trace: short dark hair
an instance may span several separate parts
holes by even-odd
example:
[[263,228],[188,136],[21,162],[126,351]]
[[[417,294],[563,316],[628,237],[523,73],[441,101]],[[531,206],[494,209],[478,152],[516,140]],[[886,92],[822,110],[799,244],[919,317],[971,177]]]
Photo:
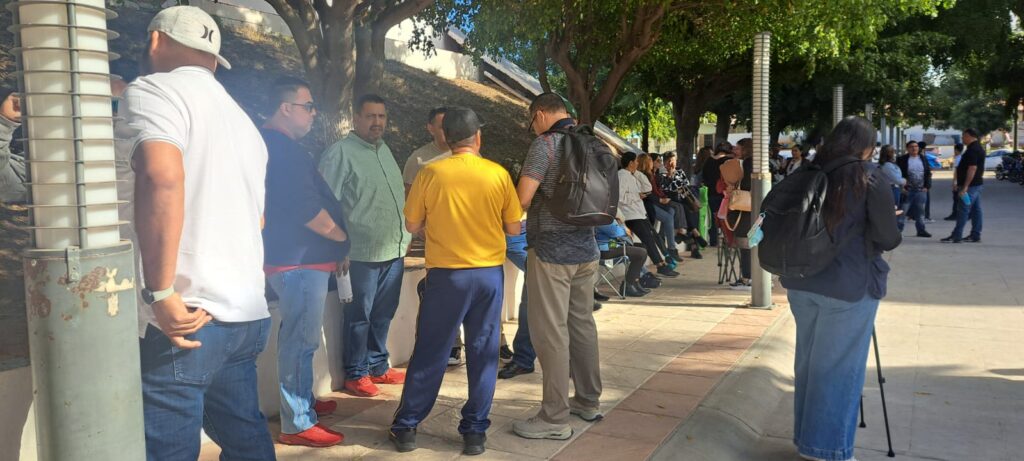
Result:
[[270,87],[267,96],[267,104],[266,108],[268,116],[273,115],[278,109],[283,102],[290,102],[289,99],[291,97],[302,88],[310,89],[310,84],[306,81],[296,77],[288,76],[284,76],[275,80]]
[[663,154],[662,155],[662,161],[665,162],[672,158],[675,158],[676,156],[675,152],[667,152]]
[[954,151],[962,152],[963,151],[965,146],[964,145],[963,143],[956,143],[954,146]]
[[912,145],[919,146],[920,146],[918,142],[916,141],[910,141],[906,143],[905,147],[908,147]]
[[622,168],[627,168],[628,164],[637,159],[637,155],[635,153],[628,151],[621,153],[620,163]]
[[974,138],[979,139],[980,139],[980,136],[978,131],[974,128],[967,128],[963,130],[963,134],[964,133],[968,134]]
[[375,104],[381,104],[387,106],[384,98],[376,94],[369,93],[359,97],[353,107],[355,113],[360,115],[366,104],[372,103]]
[[923,141],[920,141],[917,143],[921,151],[927,150],[926,149],[928,145],[927,143]]
[[655,153],[651,153],[647,155],[649,155],[653,163],[655,161],[661,160],[662,156],[661,154]]
[[715,148],[715,153],[720,152],[724,153],[731,154],[733,145],[727,141],[722,141],[717,144]]
[[447,112],[448,108],[444,106],[439,106],[441,107],[436,107],[430,110],[428,115],[427,124],[432,123],[435,117],[440,114],[444,114]]
[[568,112],[568,109],[564,99],[558,94],[551,92],[545,92],[535,97],[529,107],[529,112],[532,114],[538,111],[553,112],[563,111]]

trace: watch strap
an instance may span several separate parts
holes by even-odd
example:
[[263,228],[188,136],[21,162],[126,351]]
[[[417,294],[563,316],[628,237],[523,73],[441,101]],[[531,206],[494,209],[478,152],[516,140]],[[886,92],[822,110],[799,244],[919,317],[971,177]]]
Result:
[[162,290],[156,291],[151,291],[152,300],[150,304],[153,304],[159,302],[168,298],[175,293],[173,285],[172,286]]

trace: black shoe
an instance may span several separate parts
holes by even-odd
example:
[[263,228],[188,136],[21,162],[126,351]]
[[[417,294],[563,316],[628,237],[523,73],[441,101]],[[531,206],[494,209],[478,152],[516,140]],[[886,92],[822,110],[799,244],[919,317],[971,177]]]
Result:
[[657,270],[658,274],[666,277],[673,278],[677,277],[681,274],[671,269],[667,266],[660,266]]
[[669,254],[678,262],[683,260],[677,248],[672,250],[669,250]]
[[506,345],[502,345],[499,351],[499,357],[502,362],[506,363],[512,360],[514,354],[512,350]]
[[647,272],[641,277],[639,281],[642,286],[647,289],[655,289],[661,287],[661,280],[656,276],[649,272]]
[[955,215],[951,215],[944,218],[945,221],[954,221],[956,220],[956,216]]
[[697,235],[693,237],[695,239],[697,244],[701,247],[706,247],[708,246],[708,242],[702,236],[698,235]]
[[473,456],[483,454],[485,451],[486,434],[482,433],[463,434],[464,446],[462,453],[468,456]]
[[510,379],[520,375],[532,373],[535,371],[531,368],[524,368],[515,363],[508,363],[499,371],[498,376],[499,379]]
[[601,302],[605,302],[610,300],[610,297],[604,295],[596,291],[595,290],[594,297],[595,301]]
[[629,297],[641,297],[645,296],[649,293],[645,291],[635,283],[626,284],[625,289],[625,295]]
[[619,288],[619,292],[625,294],[626,296],[630,296],[628,291],[631,287],[643,293],[643,295],[650,294],[651,290],[644,287],[640,284],[638,279],[635,283],[629,284],[624,281],[620,284]]
[[689,235],[683,234],[676,234],[675,239],[675,240],[677,244],[684,243],[691,244],[689,243],[693,242],[693,237]]
[[461,347],[452,347],[448,361],[448,366],[458,366],[462,364],[461,353]]
[[956,239],[952,236],[950,236],[940,240],[940,242],[947,243],[961,243],[963,239]]
[[691,252],[691,258],[694,259],[703,259],[703,257],[701,253],[698,248],[694,248]]
[[980,243],[981,241],[980,237],[973,237],[969,236],[969,237],[963,239],[964,242],[973,243]]
[[595,301],[593,305],[593,312],[596,312],[602,309],[603,305],[599,302],[597,302]]
[[410,429],[408,430],[401,430],[397,431],[393,430],[389,430],[389,438],[395,446],[398,452],[404,453],[412,451],[416,449],[416,429]]
[[926,232],[919,232],[915,235],[918,237],[928,238],[932,237],[932,234],[929,233],[925,231]]

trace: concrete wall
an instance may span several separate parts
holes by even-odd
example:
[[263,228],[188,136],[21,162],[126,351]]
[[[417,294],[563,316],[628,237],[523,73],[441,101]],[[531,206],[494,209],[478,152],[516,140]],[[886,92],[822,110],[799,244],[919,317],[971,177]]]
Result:
[[[31,371],[28,366],[0,372],[0,457],[0,461],[37,461],[35,421],[32,406],[32,388]],[[321,395],[342,387],[344,377],[341,366],[342,306],[334,291],[328,294],[324,317],[324,332],[321,346],[314,356],[314,394]],[[411,358],[415,337],[415,324],[419,306],[415,286],[425,275],[425,269],[407,269],[404,277],[399,307],[390,329],[388,345],[393,365],[403,365]],[[279,400],[276,357],[277,335],[272,334],[265,351],[258,359],[259,390],[261,407],[266,415],[271,416],[279,414]],[[505,296],[503,320],[516,318],[523,282],[522,274],[511,263],[505,262]],[[275,303],[271,304],[271,312],[275,333],[281,320]],[[96,415],[97,423],[102,423],[103,415]]]

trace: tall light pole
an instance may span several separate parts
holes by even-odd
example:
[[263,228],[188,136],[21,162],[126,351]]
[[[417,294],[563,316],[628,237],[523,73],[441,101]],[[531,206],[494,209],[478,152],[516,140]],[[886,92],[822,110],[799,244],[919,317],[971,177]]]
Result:
[[118,57],[108,51],[107,40],[117,35],[107,30],[106,21],[117,15],[103,7],[104,1],[88,0],[41,1],[29,0],[10,3],[25,130],[25,144],[30,173],[31,247],[23,254],[28,326],[39,460],[126,461],[145,459],[133,250],[131,243],[120,238],[116,183],[109,61]]
[[[755,35],[753,73],[753,140],[752,201],[751,223],[760,215],[761,203],[771,189],[771,173],[769,167],[769,134],[770,52],[771,35],[768,31]],[[771,275],[760,267],[758,247],[751,249],[752,257],[751,271],[752,281],[752,308],[770,308],[772,303],[771,294]]]

